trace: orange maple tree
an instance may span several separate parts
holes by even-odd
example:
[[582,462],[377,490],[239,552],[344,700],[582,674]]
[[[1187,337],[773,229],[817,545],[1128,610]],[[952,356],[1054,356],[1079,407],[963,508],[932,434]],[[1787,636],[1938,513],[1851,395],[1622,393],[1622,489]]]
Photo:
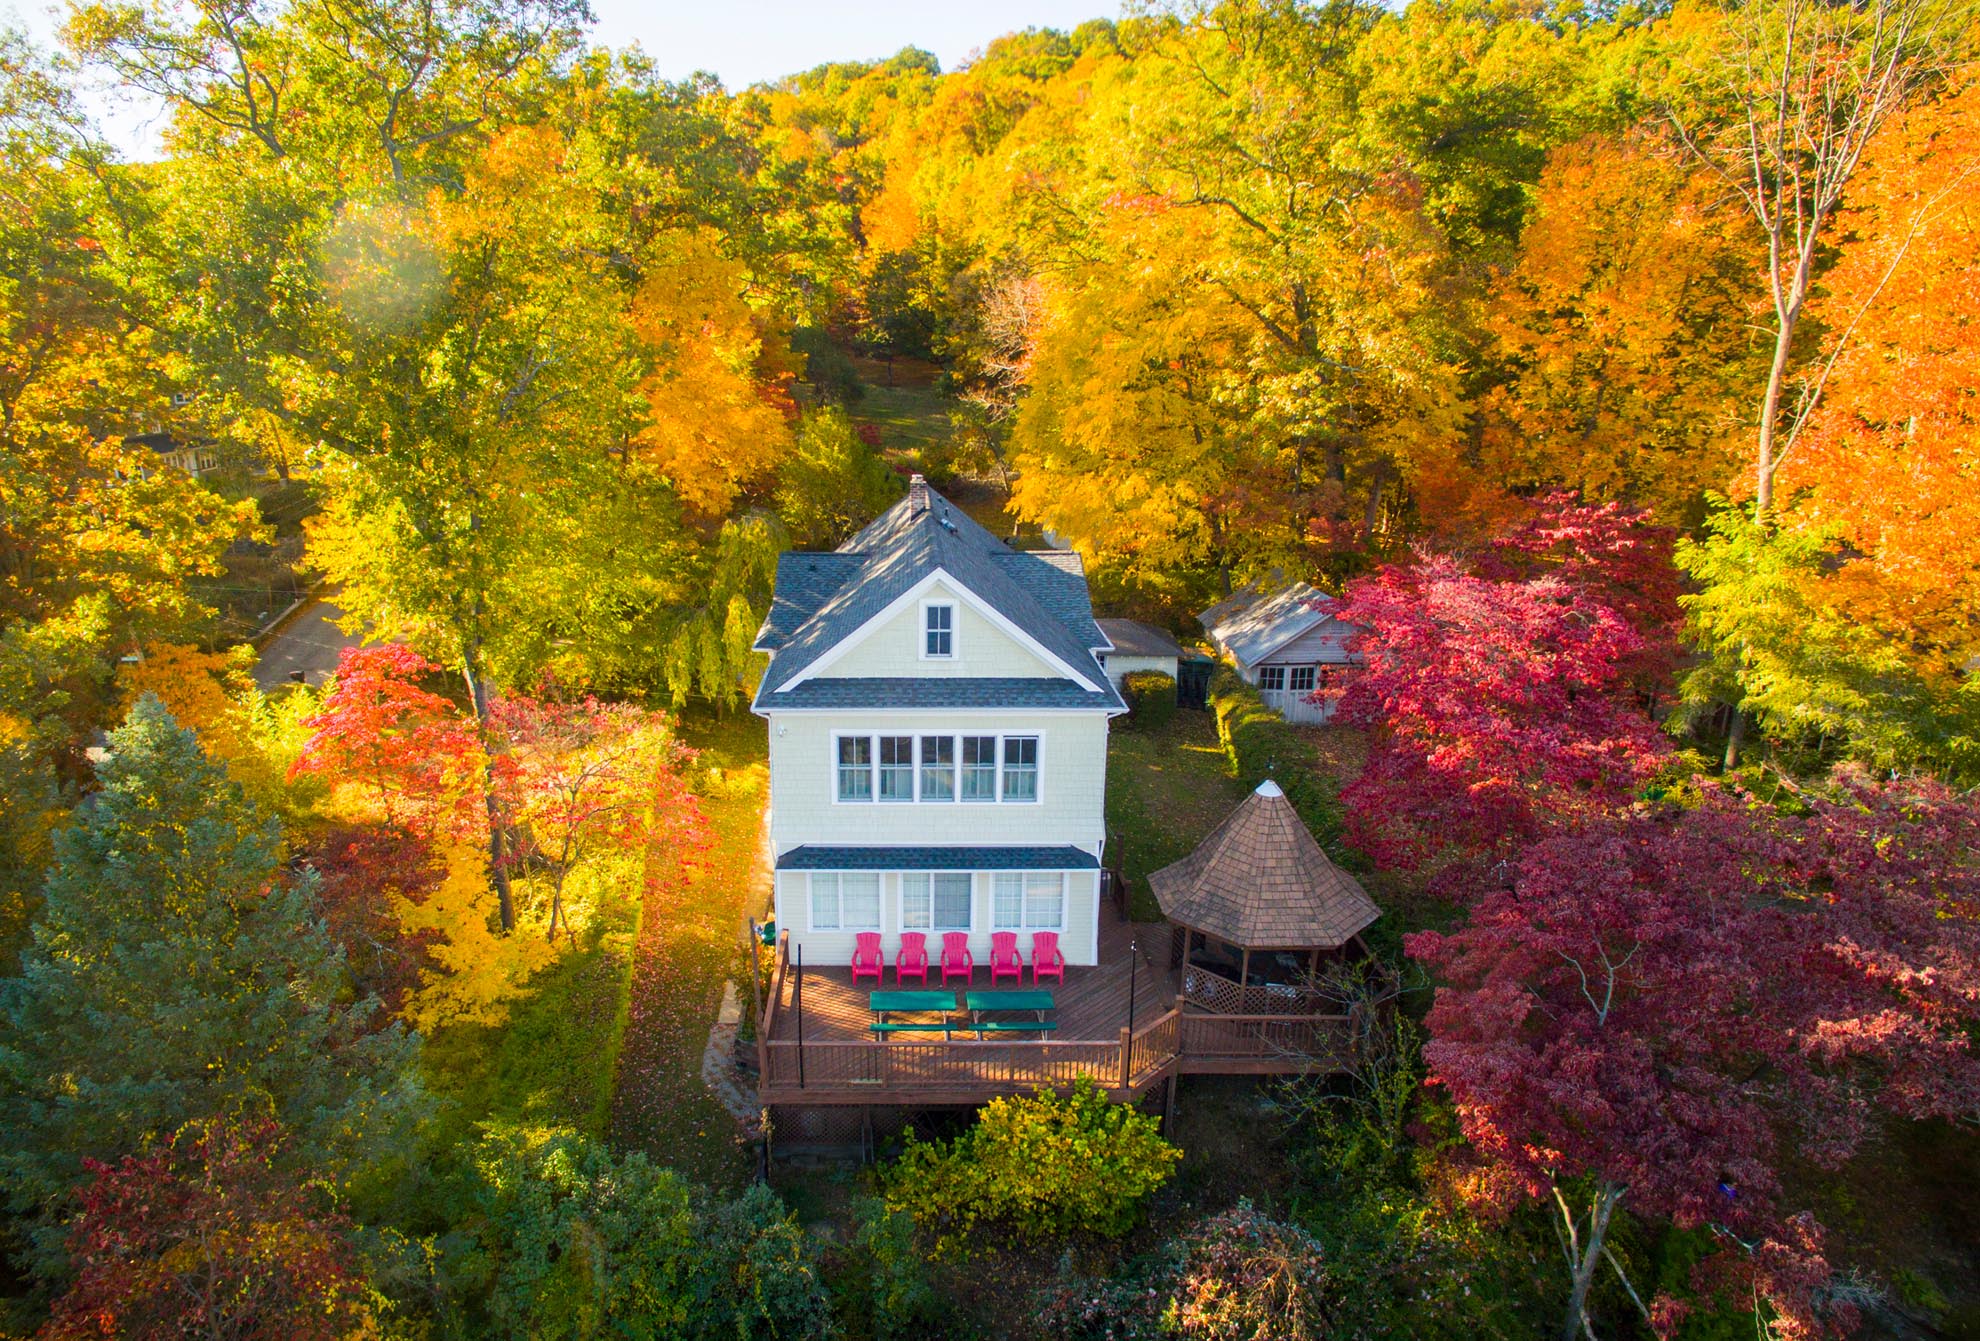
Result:
[[1816,583],[1821,600],[1933,656],[1945,670],[1962,660],[1980,604],[1972,577],[1980,561],[1980,271],[1980,82],[1970,82],[1894,121],[1872,147],[1843,223],[1847,240],[1816,311],[1822,323],[1847,335],[1831,365],[1808,370],[1805,394],[1820,396],[1800,438],[1784,446],[1783,492],[1794,500],[1784,524],[1829,532],[1846,562]]

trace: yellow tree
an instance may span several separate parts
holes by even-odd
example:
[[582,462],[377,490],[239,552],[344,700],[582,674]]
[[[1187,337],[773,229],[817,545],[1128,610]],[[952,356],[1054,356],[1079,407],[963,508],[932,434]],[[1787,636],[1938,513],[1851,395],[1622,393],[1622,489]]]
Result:
[[1481,464],[1496,479],[1515,490],[1560,486],[1653,508],[1668,521],[1682,518],[1708,489],[1724,489],[1742,460],[1745,399],[1765,371],[1764,350],[1752,335],[1752,312],[1764,299],[1764,284],[1736,217],[1711,207],[1718,190],[1709,176],[1676,164],[1644,139],[1589,136],[1553,152],[1543,173],[1515,265],[1493,286],[1485,320],[1504,379],[1481,403]]

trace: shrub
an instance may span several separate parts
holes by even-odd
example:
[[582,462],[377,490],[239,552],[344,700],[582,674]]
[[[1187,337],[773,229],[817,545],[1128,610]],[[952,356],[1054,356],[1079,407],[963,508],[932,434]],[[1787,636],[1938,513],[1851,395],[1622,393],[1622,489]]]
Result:
[[487,1317],[469,1333],[543,1339],[613,1334],[694,1338],[827,1335],[832,1331],[823,1286],[808,1240],[772,1192],[758,1185],[733,1201],[711,1201],[636,1152],[617,1158],[601,1144],[567,1131],[543,1135],[508,1130],[489,1135],[477,1153],[479,1241],[453,1265],[452,1281],[468,1302],[487,1291]]
[[1043,1090],[1034,1096],[993,1100],[980,1111],[976,1125],[951,1142],[923,1143],[910,1139],[907,1150],[883,1178],[887,1207],[912,1212],[924,1229],[933,1230],[937,1254],[960,1254],[978,1223],[994,1222],[1019,1239],[1032,1242],[1075,1234],[1121,1236],[1137,1222],[1147,1197],[1168,1180],[1182,1153],[1159,1135],[1155,1119],[1109,1100],[1089,1079],[1083,1079],[1064,1097]]
[[1221,743],[1237,779],[1250,789],[1269,777],[1276,781],[1316,839],[1338,859],[1341,854],[1342,813],[1336,779],[1316,775],[1309,766],[1313,750],[1290,725],[1229,667],[1220,667],[1211,681],[1209,695]]
[[834,1260],[830,1287],[847,1335],[883,1341],[900,1341],[941,1331],[945,1318],[922,1257],[914,1241],[914,1221],[907,1213],[891,1210],[877,1198],[862,1197],[853,1202],[853,1232],[846,1250]]
[[1296,1226],[1274,1221],[1242,1200],[1235,1208],[1208,1218],[1117,1279],[1103,1283],[1076,1278],[1047,1294],[1039,1311],[1040,1334],[1062,1337],[1138,1341],[1144,1338],[1186,1338],[1190,1341],[1308,1341],[1328,1334],[1326,1301],[1329,1282],[1320,1242]]
[[1130,709],[1130,724],[1141,729],[1158,729],[1168,724],[1177,709],[1177,686],[1174,678],[1164,673],[1155,671],[1135,671],[1124,676],[1122,685],[1123,695]]

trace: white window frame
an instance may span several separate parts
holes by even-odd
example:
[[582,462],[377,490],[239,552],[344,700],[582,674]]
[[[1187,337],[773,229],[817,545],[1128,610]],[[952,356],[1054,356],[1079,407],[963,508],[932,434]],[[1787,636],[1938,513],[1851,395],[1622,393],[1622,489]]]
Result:
[[[998,784],[998,799],[1000,803],[1029,805],[1042,803],[1044,793],[1044,732],[1022,732],[1000,737]],[[1029,797],[1013,798],[1007,795],[1007,782],[1009,769],[1010,741],[1019,739],[1031,740],[1035,743],[1034,758],[1031,769],[1033,777],[1033,794]]]
[[[1001,799],[1002,777],[1003,737],[997,733],[959,732],[956,737],[957,801],[963,804],[997,804]],[[965,760],[965,742],[972,740],[987,740],[991,742],[991,757],[988,765],[991,776],[991,788],[988,796],[969,796],[965,794],[965,777],[972,767],[982,770],[982,762],[972,765]]]
[[[874,733],[860,732],[832,732],[831,787],[834,804],[871,805],[878,800],[878,765],[877,738]],[[840,784],[842,772],[847,766],[842,763],[841,740],[863,740],[867,747],[867,795],[863,797],[849,797],[843,794]]]
[[[1258,687],[1261,693],[1270,692],[1284,692],[1286,683],[1286,667],[1282,665],[1272,665],[1258,667]],[[1268,678],[1277,682],[1268,684]]]
[[[959,620],[957,612],[957,602],[951,599],[927,599],[919,602],[918,645],[919,659],[925,661],[955,661],[959,659]],[[949,651],[943,653],[929,652],[929,634],[934,631],[929,628],[930,612],[937,609],[947,610]]]
[[[1002,871],[993,873],[990,903],[991,928],[996,931],[1053,931],[1063,934],[1067,927],[1069,904],[1067,872],[1060,871]],[[1032,884],[1047,880],[1057,881],[1058,918],[1055,923],[1034,922],[1031,917]],[[1015,922],[1003,920],[999,911],[1000,886],[1011,880],[1017,881],[1018,917]]]
[[[1299,665],[1287,668],[1287,692],[1301,694],[1311,694],[1318,684],[1318,665]],[[1307,682],[1304,686],[1298,683],[1303,672]]]
[[[918,803],[947,805],[956,803],[959,792],[959,735],[948,732],[917,732],[915,736],[916,771],[915,776],[915,798]],[[931,767],[939,769],[940,765],[931,765],[927,760],[927,745],[931,741],[947,741],[949,758],[947,765],[949,780],[949,796],[922,796],[922,783]]]
[[[874,732],[874,752],[876,775],[875,799],[877,804],[892,805],[915,804],[919,798],[919,765],[918,738],[914,732],[903,733],[897,730]],[[903,797],[892,797],[881,794],[880,780],[887,768],[897,770],[904,766],[898,763],[888,765],[881,760],[882,742],[889,740],[907,740],[908,746],[906,767],[909,781],[908,794]]]
[[[858,932],[879,932],[884,915],[884,890],[879,872],[866,871],[815,871],[807,873],[807,914],[809,931]],[[845,882],[848,877],[871,879],[873,883],[873,919],[871,923],[855,922],[848,919],[845,906]],[[819,920],[820,898],[828,892],[832,902],[832,914],[830,923]]]
[[[917,871],[899,873],[900,887],[900,931],[919,931],[933,936],[953,931],[974,932],[974,877],[970,871]],[[937,905],[935,883],[941,877],[961,878],[964,889],[966,916],[962,924],[942,924],[936,918]],[[928,919],[926,923],[910,921],[910,899],[924,894],[928,900]],[[911,888],[918,882],[922,887],[918,892]]]
[[[1046,730],[1027,730],[1008,733],[998,730],[955,728],[911,730],[895,727],[876,727],[867,731],[841,730],[831,731],[826,788],[830,804],[859,806],[920,804],[945,806],[963,803],[974,805],[1005,804],[1030,806],[1043,803],[1046,779],[1044,765]],[[995,796],[963,798],[963,739],[988,738],[996,740]],[[952,775],[954,779],[954,796],[947,798],[930,798],[922,796],[923,746],[924,737],[941,737],[952,741]],[[841,797],[839,787],[841,741],[848,738],[869,740],[871,796],[866,799]],[[881,781],[884,769],[892,766],[883,764],[881,742],[890,739],[910,740],[910,795],[898,798],[882,796]],[[1013,797],[1008,794],[1007,781],[1011,741],[1022,739],[1036,742],[1033,797]]]

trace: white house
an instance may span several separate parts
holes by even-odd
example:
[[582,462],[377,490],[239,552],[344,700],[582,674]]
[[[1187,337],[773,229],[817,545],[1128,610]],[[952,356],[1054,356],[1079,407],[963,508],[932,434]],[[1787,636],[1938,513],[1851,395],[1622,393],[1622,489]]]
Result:
[[835,552],[780,555],[772,607],[753,645],[771,658],[751,708],[767,720],[777,923],[807,965],[847,964],[859,931],[878,931],[890,964],[904,929],[924,932],[934,959],[945,931],[966,931],[979,964],[986,963],[992,931],[1015,930],[1028,960],[1031,931],[1055,930],[1069,966],[1097,964],[1108,723],[1127,709],[1097,658],[1112,648],[1092,616],[1083,569],[1076,553],[1014,551],[915,477],[906,497]]
[[1096,622],[1113,649],[1101,655],[1101,664],[1111,682],[1118,688],[1127,674],[1143,671],[1154,671],[1176,678],[1182,651],[1180,644],[1164,630],[1142,622],[1126,619],[1101,619]]
[[1330,718],[1334,705],[1307,701],[1316,688],[1352,661],[1347,646],[1355,629],[1333,616],[1334,599],[1306,583],[1298,582],[1269,590],[1251,584],[1198,616],[1209,637],[1248,683],[1257,687],[1263,700],[1290,722],[1319,723]]

